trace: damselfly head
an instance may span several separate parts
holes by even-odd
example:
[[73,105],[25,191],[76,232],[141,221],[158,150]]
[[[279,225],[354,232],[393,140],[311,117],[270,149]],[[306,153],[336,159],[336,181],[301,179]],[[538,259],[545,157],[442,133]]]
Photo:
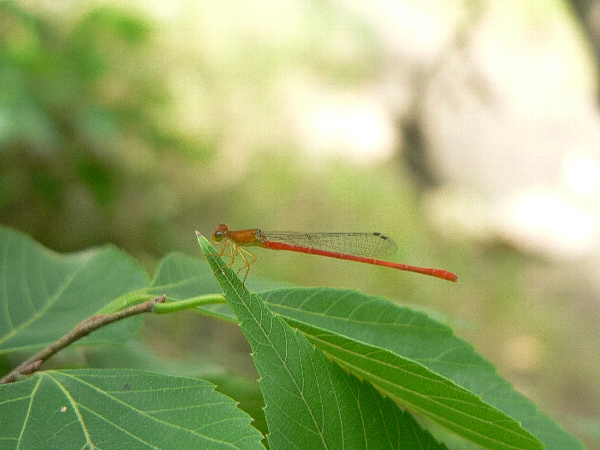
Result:
[[212,238],[214,242],[221,242],[226,236],[229,230],[228,225],[224,224],[219,224],[216,228],[212,235]]

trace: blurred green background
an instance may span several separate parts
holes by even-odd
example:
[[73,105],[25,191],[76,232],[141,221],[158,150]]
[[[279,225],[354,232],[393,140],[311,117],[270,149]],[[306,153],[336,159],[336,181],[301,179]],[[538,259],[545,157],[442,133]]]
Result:
[[[426,88],[448,55],[464,52],[485,15],[498,12],[497,2],[406,2],[393,28],[420,30],[415,41],[401,40],[353,2],[177,2],[167,5],[126,2],[72,2],[61,4],[0,1],[0,223],[26,232],[53,250],[68,252],[106,243],[117,244],[144,264],[151,274],[162,256],[174,250],[201,257],[193,230],[210,235],[217,224],[225,221],[233,229],[254,228],[301,231],[381,231],[394,237],[401,249],[395,260],[410,264],[449,269],[460,276],[457,285],[411,274],[316,257],[258,250],[259,261],[252,267],[249,287],[260,278],[301,285],[354,288],[433,311],[493,362],[514,386],[592,447],[600,445],[600,384],[600,287],[588,257],[558,258],[520,246],[518,240],[488,224],[483,210],[464,212],[464,201],[480,193],[449,161],[457,161],[428,129],[427,108],[437,108]],[[173,367],[185,365],[187,372],[230,381],[232,373],[240,377],[238,387],[255,377],[247,349],[237,327],[183,312],[175,317],[148,318],[141,337]],[[593,51],[586,52],[585,27],[565,3],[544,2],[511,3],[500,12],[521,8],[519,15],[543,28],[551,18],[575,30],[573,40],[589,59],[581,74],[592,72]],[[454,91],[451,99],[461,105],[474,95],[490,110],[502,105],[502,93],[473,79],[471,91]],[[77,356],[73,364],[102,364],[105,352]],[[583,80],[595,89],[596,75],[584,75]],[[433,42],[441,42],[436,58],[429,54]],[[147,351],[142,344],[124,358]],[[384,36],[389,36],[399,47],[387,45]]]

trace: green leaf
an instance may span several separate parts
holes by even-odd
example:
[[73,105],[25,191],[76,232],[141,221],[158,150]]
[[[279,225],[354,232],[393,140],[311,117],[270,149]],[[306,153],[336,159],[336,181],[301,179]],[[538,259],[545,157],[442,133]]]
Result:
[[26,380],[0,387],[0,415],[3,419],[0,431],[0,447],[5,448],[54,448],[60,449],[109,448],[147,449],[153,448],[261,449],[261,434],[250,425],[251,418],[239,409],[231,398],[216,392],[213,384],[193,378],[172,377],[136,370],[75,370],[71,371],[50,371],[39,373]]
[[[260,293],[270,308],[285,318],[293,326],[303,328],[316,345],[321,328],[334,335],[344,336],[351,347],[355,341],[366,345],[364,352],[384,351],[390,359],[392,354],[403,360],[407,360],[424,366],[435,373],[478,396],[484,401],[521,423],[522,427],[543,442],[548,449],[583,449],[583,445],[563,429],[552,419],[538,410],[533,403],[514,390],[510,384],[498,375],[493,365],[476,353],[471,344],[454,335],[450,328],[431,319],[426,314],[396,305],[385,299],[366,295],[355,291],[321,288],[309,289],[283,289]],[[311,328],[315,328],[315,338],[310,337]]]
[[230,307],[239,319],[241,328],[252,348],[254,361],[260,377],[259,381],[265,402],[265,413],[269,430],[268,440],[272,449],[304,448],[308,449],[325,448],[445,448],[420,428],[409,414],[402,413],[392,401],[383,397],[368,383],[359,380],[332,362],[318,349],[311,345],[302,333],[289,327],[282,318],[272,313],[258,296],[248,292],[233,271],[225,267],[222,259],[214,256],[215,251],[201,235],[198,240],[224,292]]
[[[68,332],[79,322],[93,315],[104,306],[117,297],[144,287],[148,284],[147,276],[141,266],[125,253],[111,246],[65,255],[57,254],[43,247],[24,234],[0,226],[0,307],[4,311],[0,316],[0,353],[34,349],[44,347]],[[79,343],[118,342],[130,338],[139,326],[141,318],[130,318],[91,334]]]
[[374,346],[370,346],[318,328],[300,325],[299,329],[306,333],[310,340],[332,357],[343,367],[371,382],[382,391],[410,410],[420,413],[464,437],[487,448],[494,449],[542,449],[542,444],[522,428],[518,422],[482,401],[479,397],[456,385],[451,381],[429,370],[424,366],[408,359],[399,357],[391,352]]

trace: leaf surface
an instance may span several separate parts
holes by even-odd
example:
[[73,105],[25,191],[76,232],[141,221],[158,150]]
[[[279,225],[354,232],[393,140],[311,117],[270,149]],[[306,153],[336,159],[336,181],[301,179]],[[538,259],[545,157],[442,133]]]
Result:
[[[350,347],[354,341],[367,345],[363,352],[383,351],[419,364],[481,398],[485,402],[519,422],[523,428],[543,442],[549,450],[583,449],[583,445],[551,418],[544,414],[529,400],[514,390],[510,384],[497,374],[495,367],[476,352],[471,344],[456,336],[451,328],[432,319],[424,313],[394,304],[383,298],[366,295],[356,291],[325,288],[301,288],[297,289],[281,289],[260,293],[270,308],[285,318],[290,324],[304,330],[312,341],[318,345],[316,335],[324,329],[333,334],[346,337]],[[315,335],[311,336],[313,326]]]
[[40,372],[26,380],[0,387],[0,415],[3,425],[0,429],[0,448],[39,448],[43,442],[43,448],[72,449],[90,448],[165,449],[198,448],[207,449],[262,449],[261,434],[250,425],[250,416],[238,409],[232,399],[215,391],[214,385],[200,379],[167,376],[138,370],[86,370]]
[[[115,298],[130,292],[146,287],[149,281],[142,267],[128,255],[114,247],[110,246],[64,255],[50,251],[20,232],[0,227],[0,327],[0,353],[37,349],[44,347],[68,332],[81,321],[91,316]],[[120,342],[132,336],[139,326],[140,318],[129,318],[92,334],[78,343]]]

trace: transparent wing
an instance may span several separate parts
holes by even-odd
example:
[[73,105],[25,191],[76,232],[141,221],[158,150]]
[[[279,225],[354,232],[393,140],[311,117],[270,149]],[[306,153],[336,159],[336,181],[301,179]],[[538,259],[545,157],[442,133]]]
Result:
[[384,256],[388,256],[396,252],[398,247],[394,240],[388,236],[378,232],[348,232],[330,233],[326,232],[318,233],[280,232],[282,231],[269,232],[265,231],[263,233],[267,241],[278,242],[304,247],[374,258]]

